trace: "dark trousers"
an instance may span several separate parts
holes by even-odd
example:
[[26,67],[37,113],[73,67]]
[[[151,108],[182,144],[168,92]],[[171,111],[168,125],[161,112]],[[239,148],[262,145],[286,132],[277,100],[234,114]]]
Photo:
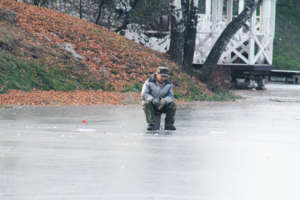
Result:
[[173,102],[170,103],[163,106],[164,107],[160,110],[159,110],[153,105],[151,101],[146,101],[143,106],[143,109],[145,113],[147,123],[149,124],[147,125],[154,125],[155,121],[154,120],[155,112],[166,113],[165,123],[165,127],[167,127],[173,125],[174,125],[175,121],[176,108],[176,104]]

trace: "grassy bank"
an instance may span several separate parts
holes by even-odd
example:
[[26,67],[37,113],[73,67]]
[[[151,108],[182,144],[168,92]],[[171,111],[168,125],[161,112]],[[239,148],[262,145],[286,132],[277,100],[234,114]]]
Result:
[[[159,53],[127,39],[107,29],[77,18],[48,9],[17,2],[12,0],[1,0],[0,16],[3,20],[0,23],[0,93],[7,94],[14,90],[20,90],[34,93],[38,91],[38,95],[47,95],[39,100],[40,104],[57,102],[57,98],[51,100],[51,96],[39,91],[48,91],[51,95],[53,91],[70,93],[70,95],[90,95],[90,93],[78,92],[84,90],[99,90],[109,92],[136,92],[138,96],[143,84],[156,70],[158,66],[167,66],[170,70],[170,79],[174,86],[173,90],[177,99],[188,101],[217,100],[232,100],[237,98],[226,93],[213,93],[207,90],[205,85],[198,80],[187,76],[176,63],[171,60],[168,55]],[[75,58],[71,53],[62,48],[57,44],[68,44],[73,45],[73,50],[82,56],[82,59]],[[3,10],[4,8],[18,13],[17,21],[11,20]],[[18,99],[22,97],[19,92],[12,92],[5,98],[16,98],[12,95],[19,95]],[[89,98],[83,97],[83,102],[77,104],[82,105],[89,105]],[[38,104],[36,102],[30,102],[22,101],[24,105]],[[95,98],[104,99],[98,97],[105,94],[100,92]],[[111,94],[112,98],[117,98],[118,95]],[[63,96],[68,96],[68,94],[59,94]]]
[[[0,78],[0,93],[6,93],[11,90],[34,91],[32,89],[62,91],[89,90],[99,90],[120,92],[129,91],[136,87],[136,90],[140,90],[140,86],[155,72],[158,66],[165,66],[170,68],[170,79],[174,85],[174,91],[181,95],[186,97],[191,96],[194,90],[189,87],[197,88],[198,93],[207,93],[205,85],[198,81],[190,78],[182,71],[178,65],[169,58],[166,54],[162,54],[145,47],[127,39],[107,29],[77,18],[48,9],[34,6],[9,0],[2,0],[1,3],[0,14],[2,18],[0,29],[0,61],[1,69]],[[74,58],[71,53],[59,47],[58,44],[68,44],[73,45],[73,50],[82,56],[82,59]],[[18,13],[18,17],[16,22],[12,21],[3,11],[4,8]]]

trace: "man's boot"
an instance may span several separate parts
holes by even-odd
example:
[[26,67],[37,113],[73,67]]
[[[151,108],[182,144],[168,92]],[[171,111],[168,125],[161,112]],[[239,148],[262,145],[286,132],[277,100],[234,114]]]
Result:
[[152,124],[148,125],[147,130],[154,130],[154,126],[155,125]]
[[164,128],[166,129],[164,130],[168,130],[175,131],[176,129],[176,127],[172,125],[169,126]]

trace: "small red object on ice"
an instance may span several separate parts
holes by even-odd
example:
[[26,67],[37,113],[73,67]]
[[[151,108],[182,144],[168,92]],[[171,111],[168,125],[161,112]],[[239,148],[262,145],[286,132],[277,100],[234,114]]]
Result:
[[87,125],[86,120],[82,120],[84,121],[82,122],[86,124],[86,129],[87,127]]

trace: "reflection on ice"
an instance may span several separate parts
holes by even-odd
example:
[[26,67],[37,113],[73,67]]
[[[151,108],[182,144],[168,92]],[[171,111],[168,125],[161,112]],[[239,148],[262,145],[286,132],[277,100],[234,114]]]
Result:
[[226,132],[224,132],[212,131],[211,134],[226,134]]
[[82,132],[96,132],[96,130],[94,129],[79,129],[75,131]]

